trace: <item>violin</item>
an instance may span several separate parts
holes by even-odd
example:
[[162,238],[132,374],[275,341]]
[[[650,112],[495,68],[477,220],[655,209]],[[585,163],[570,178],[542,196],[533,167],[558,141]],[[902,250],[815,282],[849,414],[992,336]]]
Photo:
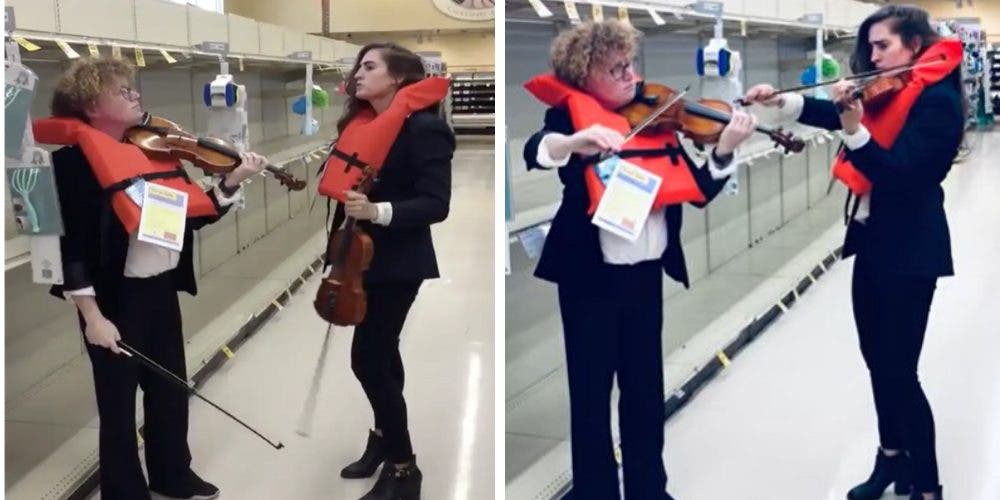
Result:
[[[881,76],[874,78],[858,87],[848,96],[848,100],[861,100],[863,104],[866,108],[877,108],[888,102],[891,97],[897,92],[905,88],[907,82],[902,75],[893,75],[891,76]],[[838,111],[843,111],[844,104],[841,102],[836,102]]]
[[[210,174],[226,174],[240,165],[242,161],[238,150],[229,142],[213,137],[200,137],[185,131],[177,124],[166,119],[145,113],[142,123],[128,129],[125,136],[126,140],[142,149],[148,156],[164,157],[186,160]],[[307,183],[272,165],[268,164],[265,168],[287,189],[298,191],[304,189]]]
[[[327,261],[331,267],[330,271],[320,284],[314,303],[315,310],[321,318],[329,323],[340,326],[351,326],[359,324],[364,320],[367,307],[367,298],[363,283],[363,274],[368,269],[373,256],[374,246],[371,238],[362,228],[358,227],[355,218],[348,216],[342,228],[336,231],[331,239],[328,251]],[[354,190],[367,195],[375,181],[376,169],[366,165],[358,185]]]
[[[636,98],[629,104],[618,110],[618,113],[625,117],[638,133],[658,133],[668,130],[674,130],[682,133],[700,145],[717,143],[725,126],[732,120],[732,106],[725,101],[714,99],[701,99],[693,101],[682,98],[682,93],[662,84],[641,82],[637,86]],[[804,142],[789,132],[758,125],[756,131],[766,134],[777,144],[783,147],[786,151],[801,152],[805,146]],[[662,110],[665,105],[668,109]]]

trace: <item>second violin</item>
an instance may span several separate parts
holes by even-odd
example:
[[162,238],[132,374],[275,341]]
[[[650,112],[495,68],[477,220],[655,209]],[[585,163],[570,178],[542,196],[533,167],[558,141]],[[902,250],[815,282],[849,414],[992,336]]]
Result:
[[[664,104],[677,100],[648,124],[645,129],[650,131],[675,130],[684,134],[699,144],[713,144],[717,143],[723,130],[732,118],[732,107],[724,101],[712,99],[700,99],[696,102],[678,97],[679,92],[665,85],[653,83],[639,83],[637,87],[635,101],[617,111],[625,116],[633,127],[643,123]],[[767,135],[776,143],[791,152],[800,152],[804,149],[805,143],[789,132],[758,125],[756,130]]]
[[[371,237],[357,225],[357,220],[352,217],[347,217],[343,227],[335,232],[328,247],[327,261],[331,268],[329,273],[321,282],[314,304],[315,309],[320,317],[329,323],[340,326],[352,326],[360,324],[364,319],[367,309],[367,297],[363,284],[363,275],[370,265],[374,252],[374,247]],[[355,191],[364,194],[369,192],[375,180],[376,170],[371,167],[365,167],[361,180]]]

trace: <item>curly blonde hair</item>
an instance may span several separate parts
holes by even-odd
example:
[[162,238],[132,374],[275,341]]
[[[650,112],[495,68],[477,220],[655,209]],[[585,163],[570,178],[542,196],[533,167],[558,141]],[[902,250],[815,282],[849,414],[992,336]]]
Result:
[[89,122],[86,110],[95,106],[100,95],[118,82],[118,78],[122,78],[129,82],[134,81],[135,69],[131,64],[123,60],[111,58],[88,58],[77,60],[71,67],[62,74],[56,86],[51,103],[51,111],[54,116],[79,118],[85,122]]
[[611,54],[619,52],[626,52],[630,59],[635,55],[641,33],[622,21],[614,19],[601,22],[588,22],[574,27],[559,34],[551,46],[550,63],[557,77],[567,83],[581,88],[594,64],[604,60]]

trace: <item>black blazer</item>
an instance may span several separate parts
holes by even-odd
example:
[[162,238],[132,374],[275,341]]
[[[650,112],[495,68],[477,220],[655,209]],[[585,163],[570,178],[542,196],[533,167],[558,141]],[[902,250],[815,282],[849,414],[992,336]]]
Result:
[[[106,317],[111,318],[118,312],[118,292],[123,275],[129,242],[129,235],[111,207],[110,198],[103,191],[80,148],[72,145],[53,152],[53,166],[65,234],[59,239],[65,284],[52,286],[49,293],[62,299],[64,290],[74,290],[93,286],[100,309]],[[219,215],[189,218],[186,224],[183,249],[177,267],[170,272],[177,290],[197,295],[197,288],[193,265],[193,232],[217,220],[229,210],[230,206],[220,207],[213,191],[208,191],[209,195],[216,207]]]
[[[552,222],[535,274],[539,278],[565,286],[602,287],[609,283],[607,274],[612,267],[605,264],[599,241],[599,228],[592,223],[587,213],[589,199],[584,180],[584,170],[587,166],[580,155],[572,154],[567,165],[558,169],[558,174],[564,187],[562,201]],[[668,238],[668,245],[661,257],[661,264],[666,274],[689,288],[689,280],[681,242],[682,205],[670,205],[665,210]],[[567,111],[559,108],[551,108],[546,111],[543,129],[533,135],[525,145],[524,156],[528,169],[538,168],[545,169],[536,162],[539,144],[545,135],[551,133],[572,134],[574,130]],[[706,202],[693,205],[703,207],[716,196],[726,184],[727,178],[714,180],[707,168],[691,168],[696,181],[706,197]],[[677,150],[692,167],[696,165],[681,148]]]
[[[451,161],[456,145],[454,134],[445,121],[431,111],[421,111],[412,114],[405,122],[380,171],[378,178],[368,196],[371,202],[391,202],[393,211],[390,225],[384,226],[361,220],[358,224],[372,237],[374,248],[373,258],[365,277],[365,283],[409,282],[440,277],[431,234],[430,225],[445,220],[449,213],[451,190]],[[344,219],[343,206],[338,204],[332,226],[337,229]]]
[[[897,139],[888,151],[872,140],[858,150],[847,150],[847,158],[871,181],[870,214],[864,225],[849,218],[843,256],[857,255],[858,259],[894,273],[933,277],[954,275],[948,224],[944,208],[944,192],[941,185],[950,169],[961,142],[964,126],[964,116],[960,92],[952,85],[950,77],[924,90],[915,102]],[[832,102],[807,97],[799,122],[832,130],[841,129],[838,114]]]

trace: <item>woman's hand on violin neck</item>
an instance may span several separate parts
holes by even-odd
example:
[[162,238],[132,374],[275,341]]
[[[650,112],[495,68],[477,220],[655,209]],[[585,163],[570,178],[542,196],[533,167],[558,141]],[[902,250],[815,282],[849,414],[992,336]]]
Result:
[[241,163],[232,171],[226,175],[225,182],[229,187],[234,187],[249,178],[262,172],[268,164],[267,158],[261,155],[250,152],[240,153]]
[[716,147],[716,153],[720,156],[727,156],[735,151],[738,145],[751,136],[755,131],[758,123],[756,117],[740,111],[734,111],[729,123],[723,130],[720,136],[719,141]]
[[370,202],[367,195],[353,191],[346,191],[345,213],[346,215],[355,219],[364,220],[373,220],[377,218],[378,214],[377,208],[375,204]]
[[783,96],[777,94],[777,90],[772,86],[763,82],[751,88],[742,99],[748,104],[758,103],[766,107],[784,107],[785,100]]
[[617,152],[621,150],[625,141],[625,137],[619,132],[610,128],[596,124],[585,129],[578,131],[569,137],[569,147],[570,151],[587,156],[607,152]]
[[853,100],[851,95],[856,88],[856,84],[853,81],[841,80],[831,86],[832,97],[835,102],[844,102],[849,99]]

